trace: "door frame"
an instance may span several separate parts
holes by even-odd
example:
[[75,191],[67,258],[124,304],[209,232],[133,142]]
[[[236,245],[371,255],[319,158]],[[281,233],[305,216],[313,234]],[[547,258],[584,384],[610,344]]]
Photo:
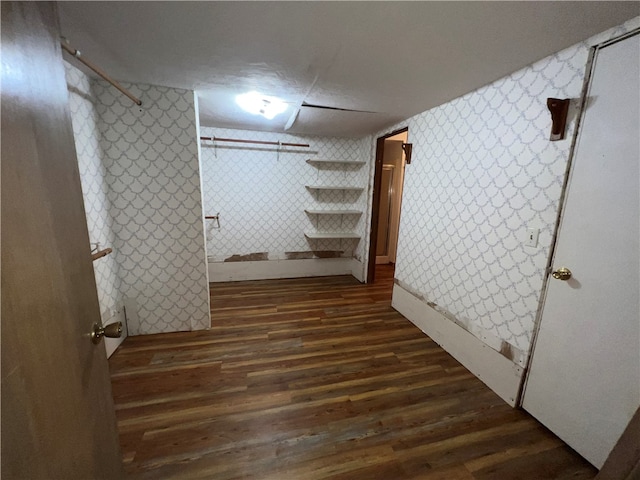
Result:
[[[392,203],[394,192],[393,185],[395,178],[395,165],[382,165],[383,174],[385,170],[391,172],[391,181],[389,184],[388,192],[389,202],[387,226],[386,245],[386,250],[385,255],[378,255],[376,250],[376,264],[378,264],[378,257],[386,257],[387,261],[384,263],[389,263],[389,254],[390,232],[389,226],[390,226],[392,211]],[[379,222],[378,227],[378,233],[380,233],[380,228],[382,227]],[[380,193],[382,193],[382,184],[381,186]]]
[[381,191],[382,170],[384,154],[384,146],[385,140],[401,133],[408,132],[408,126],[406,126],[386,134],[377,138],[376,145],[376,151],[372,201],[369,243],[369,251],[367,273],[366,283],[373,283],[375,280],[375,273],[377,240]]
[[545,268],[545,274],[533,328],[530,354],[527,360],[524,374],[515,403],[516,407],[522,407],[524,395],[531,371],[530,367],[535,353],[545,303],[548,291],[550,274],[554,263],[560,227],[564,213],[568,190],[568,186],[575,159],[575,150],[586,111],[586,106],[588,99],[588,94],[594,69],[594,61],[597,51],[601,49],[624,40],[640,33],[640,28],[636,28],[624,34],[592,46],[589,52],[582,89],[580,95],[580,108],[576,116],[576,125],[572,137],[559,203],[549,254]]

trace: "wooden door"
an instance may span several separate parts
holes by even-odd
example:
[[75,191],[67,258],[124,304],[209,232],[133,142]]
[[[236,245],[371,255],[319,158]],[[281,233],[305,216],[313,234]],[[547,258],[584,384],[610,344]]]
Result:
[[640,113],[640,34],[599,48],[595,54],[586,107],[577,141],[573,166],[553,261],[553,271],[566,266],[573,275],[567,280],[549,278],[539,331],[534,349],[523,402],[523,407],[597,467],[601,467],[640,403],[640,308],[639,297],[640,281],[639,236],[640,202]]
[[55,4],[46,2],[2,2],[2,42],[1,209],[2,233],[1,312],[2,318],[1,357],[1,463],[3,479],[115,479],[123,476],[108,368],[103,345],[93,345],[90,339],[92,324],[100,321],[100,316],[66,90]]

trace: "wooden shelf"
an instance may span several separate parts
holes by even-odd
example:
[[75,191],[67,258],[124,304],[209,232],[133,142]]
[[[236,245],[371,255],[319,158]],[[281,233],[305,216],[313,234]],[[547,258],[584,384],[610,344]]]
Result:
[[365,189],[363,187],[351,186],[340,186],[320,185],[306,185],[306,188],[313,190],[323,190],[346,191],[361,191]]
[[[322,168],[334,170],[353,171],[363,166],[367,162],[359,161],[351,161],[328,159],[308,159],[307,162],[320,170]],[[333,232],[311,231],[305,231],[304,234],[307,239],[319,240],[322,239],[351,239],[358,240],[362,237],[354,232]],[[362,215],[362,210],[332,209],[321,209],[305,209],[305,213],[313,215],[335,215],[339,216],[350,215]],[[365,187],[353,186],[323,185],[306,185],[306,189],[321,191],[343,191],[362,192]],[[346,199],[343,198],[343,202],[347,204]],[[318,227],[317,222],[316,218],[316,227]],[[351,228],[346,226],[343,228]]]
[[312,165],[326,165],[349,166],[356,166],[361,167],[367,162],[362,161],[346,161],[342,160],[322,159],[309,159],[305,161]]
[[316,215],[361,215],[363,212],[359,210],[319,210],[305,209],[305,213]]
[[308,231],[303,234],[310,239],[361,239],[360,235],[354,232],[310,232]]

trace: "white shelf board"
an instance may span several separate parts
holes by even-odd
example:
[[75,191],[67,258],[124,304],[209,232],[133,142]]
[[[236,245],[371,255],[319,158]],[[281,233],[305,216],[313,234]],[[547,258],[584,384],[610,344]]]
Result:
[[308,231],[303,234],[310,239],[360,239],[360,235],[356,233],[352,232],[310,232]]
[[357,191],[361,191],[365,189],[363,187],[351,186],[340,186],[320,185],[306,185],[306,188],[314,190],[332,190]]
[[305,209],[305,212],[309,214],[320,215],[359,215],[363,213],[361,210],[319,210]]
[[307,159],[306,162],[312,165],[328,165],[333,164],[343,166],[356,166],[361,167],[367,162],[362,161],[347,161],[343,160],[321,159]]

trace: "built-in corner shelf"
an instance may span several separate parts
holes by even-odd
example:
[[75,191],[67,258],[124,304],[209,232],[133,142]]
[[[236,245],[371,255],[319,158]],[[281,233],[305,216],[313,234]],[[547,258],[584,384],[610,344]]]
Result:
[[361,239],[360,235],[354,232],[316,232],[306,231],[304,234],[307,238],[312,239]]
[[331,166],[335,165],[336,167],[349,166],[355,166],[359,167],[363,166],[367,162],[361,161],[348,161],[344,160],[322,159],[307,159],[306,162],[312,165],[317,166]]
[[[367,162],[361,161],[352,161],[329,159],[308,159],[307,163],[317,168],[320,175],[320,170],[342,170],[346,173],[348,169],[353,173],[355,169],[359,169]],[[348,239],[358,240],[362,237],[357,233],[350,231],[332,231],[330,232],[318,231],[318,226],[322,231],[322,222],[318,225],[318,218],[316,218],[316,230],[304,232],[305,237],[311,240],[334,239],[344,240]],[[333,215],[340,216],[340,224],[342,225],[344,216],[351,215],[360,215],[364,212],[360,210],[336,209],[311,209],[305,209],[306,214],[321,216]],[[354,192],[362,192],[365,188],[360,186],[328,185],[306,185],[306,188],[313,191],[331,191]],[[349,229],[354,228],[354,225],[346,226],[341,228]],[[342,195],[343,199],[343,203],[347,203],[346,195]],[[322,195],[318,194],[318,200],[322,203]]]
[[346,186],[324,185],[306,185],[306,188],[313,190],[321,190],[344,191],[361,191],[365,189],[363,187],[353,186]]
[[360,210],[321,210],[305,209],[306,213],[314,215],[361,215],[363,212]]

